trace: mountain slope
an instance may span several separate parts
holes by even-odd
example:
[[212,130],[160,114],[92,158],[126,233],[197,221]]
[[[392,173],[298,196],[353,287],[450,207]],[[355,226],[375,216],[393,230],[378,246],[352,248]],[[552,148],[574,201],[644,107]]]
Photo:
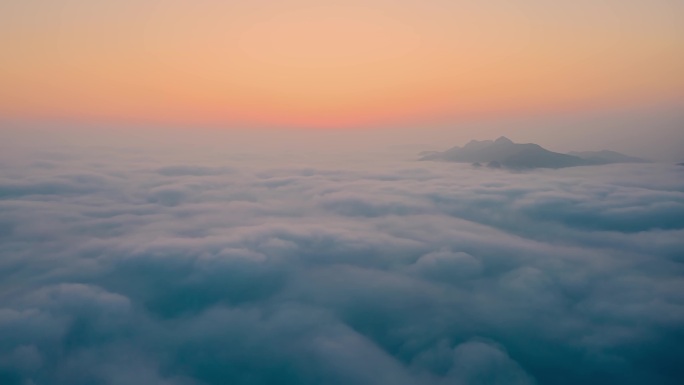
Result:
[[442,152],[435,152],[423,153],[420,160],[442,161],[481,164],[487,164],[492,167],[521,168],[558,168],[626,162],[640,162],[645,160],[628,156],[612,151],[584,152],[580,153],[564,154],[550,151],[534,143],[515,143],[505,137],[501,137],[495,140],[471,141],[461,148],[457,146]]
[[600,151],[594,151],[570,152],[569,155],[576,156],[589,161],[595,164],[626,163],[645,163],[649,161],[641,158],[630,156],[613,151],[605,150]]

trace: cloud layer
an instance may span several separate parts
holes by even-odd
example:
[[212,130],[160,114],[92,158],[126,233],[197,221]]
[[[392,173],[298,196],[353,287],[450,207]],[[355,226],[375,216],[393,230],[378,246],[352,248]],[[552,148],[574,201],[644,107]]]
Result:
[[608,166],[514,173],[458,165],[380,161],[358,165],[329,162],[259,162],[236,157],[217,162],[173,162],[130,151],[81,154],[59,149],[32,154],[4,155],[0,175],[0,384],[419,384],[423,385],[540,384],[676,384],[684,374],[684,172],[676,167],[657,164]]

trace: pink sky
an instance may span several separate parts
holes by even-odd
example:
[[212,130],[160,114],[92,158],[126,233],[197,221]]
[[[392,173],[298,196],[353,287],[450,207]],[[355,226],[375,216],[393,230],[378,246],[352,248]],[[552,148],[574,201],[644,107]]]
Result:
[[278,0],[235,1],[77,0],[26,0],[0,3],[0,116],[13,119],[68,120],[91,122],[183,125],[342,128],[415,124],[460,122],[481,118],[535,115],[548,113],[677,103],[684,95],[684,51],[683,2],[663,0],[544,2],[529,0],[514,2],[499,0],[477,2],[400,0],[335,1]]

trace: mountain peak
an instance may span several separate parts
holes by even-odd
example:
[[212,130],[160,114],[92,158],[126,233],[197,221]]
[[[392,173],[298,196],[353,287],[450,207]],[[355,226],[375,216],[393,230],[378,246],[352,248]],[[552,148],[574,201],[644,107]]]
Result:
[[479,140],[472,140],[466,144],[463,148],[469,150],[478,150],[486,147],[491,145],[494,142],[490,140],[477,141]]
[[427,160],[443,160],[447,161],[486,164],[490,167],[521,168],[557,168],[585,165],[589,163],[577,156],[557,153],[547,150],[536,144],[529,143],[525,144],[517,144],[503,136],[495,140],[477,141],[472,141],[460,149],[450,150],[440,153],[431,154],[423,158]]
[[520,168],[559,168],[577,166],[599,165],[615,163],[624,163],[647,162],[643,159],[629,156],[608,150],[598,151],[575,152],[568,154],[564,154],[550,151],[537,144],[531,143],[515,143],[506,137],[502,136],[494,140],[485,140],[481,141],[473,140],[469,142],[462,148],[456,147],[443,152],[433,152],[425,155],[420,159],[470,163],[476,166],[486,164],[490,167]]
[[504,136],[502,136],[500,137],[494,141],[494,143],[499,144],[513,144],[513,141]]

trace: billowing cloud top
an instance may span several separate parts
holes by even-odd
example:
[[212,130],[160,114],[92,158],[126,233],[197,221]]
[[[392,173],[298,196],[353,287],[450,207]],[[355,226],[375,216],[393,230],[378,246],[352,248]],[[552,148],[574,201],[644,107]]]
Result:
[[378,161],[361,167],[321,162],[317,166],[230,159],[217,163],[174,163],[127,151],[109,151],[87,156],[57,149],[49,152],[2,156],[0,172],[0,384],[373,384],[469,385],[496,384],[677,384],[684,375],[684,170],[663,164],[617,165],[519,173],[475,169],[459,165]]

